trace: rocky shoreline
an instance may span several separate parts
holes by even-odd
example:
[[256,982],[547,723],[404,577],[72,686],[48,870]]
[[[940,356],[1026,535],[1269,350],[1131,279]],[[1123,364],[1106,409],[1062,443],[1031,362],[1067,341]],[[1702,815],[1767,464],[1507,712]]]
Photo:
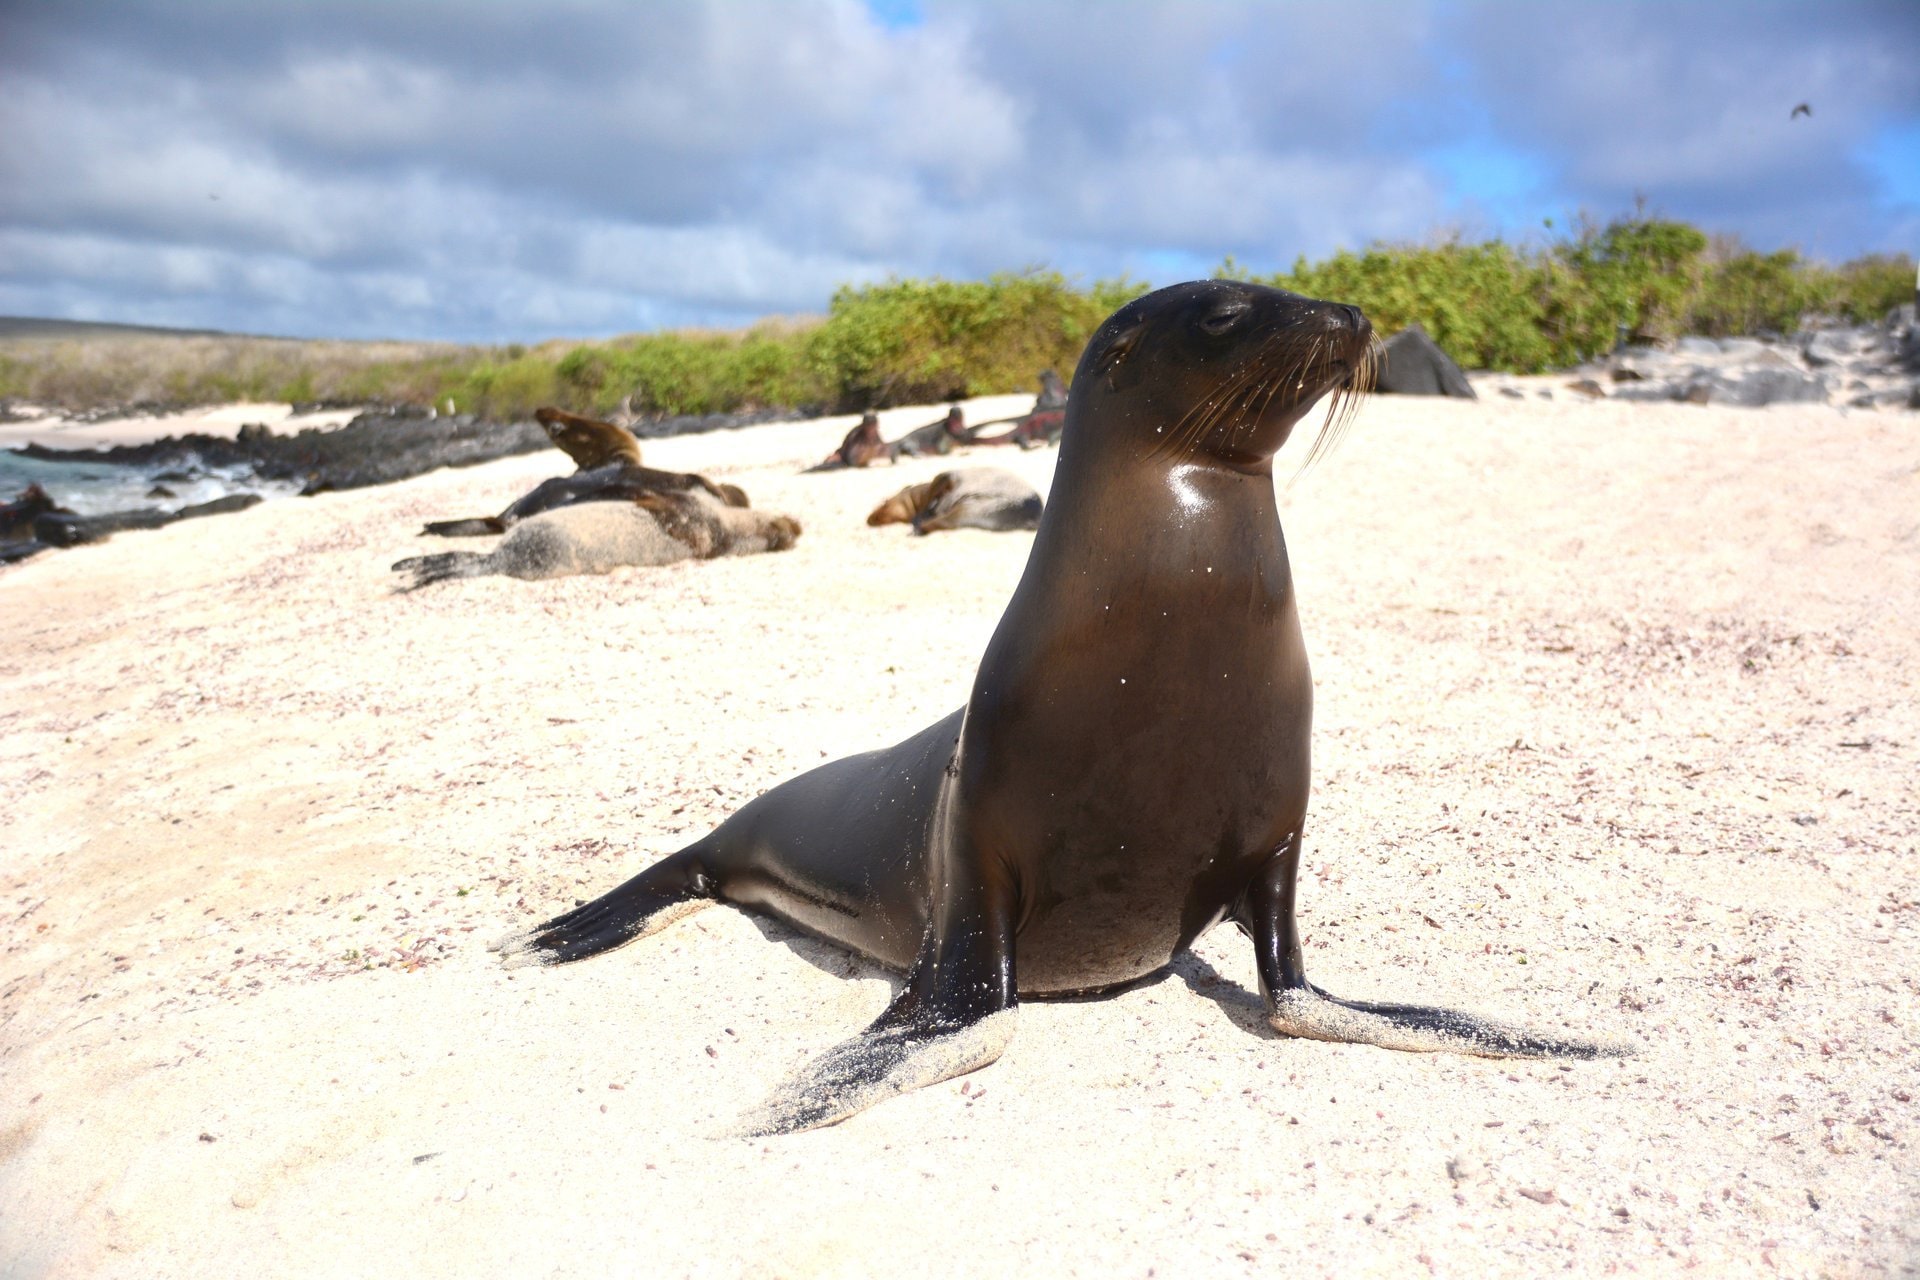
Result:
[[[102,463],[167,471],[189,476],[211,470],[247,469],[262,482],[298,485],[301,494],[360,488],[402,480],[443,467],[465,467],[552,447],[544,431],[532,421],[497,422],[471,414],[435,415],[426,410],[402,406],[368,410],[335,429],[305,428],[293,434],[281,434],[264,425],[243,426],[234,438],[202,434],[168,436],[151,442],[100,449],[63,449],[28,443],[16,451],[23,456],[45,462]],[[674,417],[634,423],[632,431],[645,439],[795,419],[791,411],[765,410],[752,413]]]
[[[1635,344],[1567,372],[1569,389],[1586,397],[1660,403],[1720,404],[1741,407],[1809,403],[1865,409],[1920,409],[1920,329],[1913,304],[1894,309],[1879,325],[1814,324],[1789,338],[1683,336],[1669,349]],[[1526,394],[1521,387],[1492,374],[1501,393],[1515,398]]]

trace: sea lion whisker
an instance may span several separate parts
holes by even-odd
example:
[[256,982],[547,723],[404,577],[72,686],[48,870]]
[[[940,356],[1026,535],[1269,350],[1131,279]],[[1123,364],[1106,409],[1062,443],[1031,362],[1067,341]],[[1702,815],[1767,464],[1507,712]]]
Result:
[[1288,491],[1314,467],[1333,453],[1343,441],[1373,385],[1377,374],[1380,345],[1377,339],[1369,339],[1347,379],[1335,389],[1330,399],[1325,419],[1300,467],[1288,483]]
[[1225,403],[1257,370],[1250,362],[1242,365],[1217,384],[1174,424],[1173,429],[1151,450],[1150,457],[1178,456],[1183,458],[1190,455],[1194,445],[1205,438],[1217,421]]
[[1252,402],[1247,390],[1260,388],[1276,360],[1286,354],[1286,337],[1281,331],[1267,336],[1234,371],[1223,378],[1205,402],[1209,410],[1175,437],[1171,453],[1190,458],[1232,412],[1236,422],[1228,433],[1233,439],[1248,422],[1246,411]]

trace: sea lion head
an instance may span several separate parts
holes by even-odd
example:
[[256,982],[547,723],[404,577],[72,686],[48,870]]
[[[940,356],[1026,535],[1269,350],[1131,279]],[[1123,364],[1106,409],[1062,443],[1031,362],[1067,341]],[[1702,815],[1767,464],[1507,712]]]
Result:
[[642,465],[638,439],[625,428],[612,423],[577,415],[553,406],[536,409],[535,417],[553,444],[571,457],[580,471],[593,470],[613,462],[635,467]]
[[1116,311],[1091,338],[1073,377],[1064,447],[1093,434],[1103,437],[1099,447],[1172,460],[1219,463],[1243,471],[1265,471],[1298,422],[1321,396],[1334,392],[1326,424],[1307,459],[1310,464],[1343,429],[1360,395],[1370,388],[1375,364],[1371,325],[1359,308],[1238,281],[1212,280],[1173,285],[1138,298]]

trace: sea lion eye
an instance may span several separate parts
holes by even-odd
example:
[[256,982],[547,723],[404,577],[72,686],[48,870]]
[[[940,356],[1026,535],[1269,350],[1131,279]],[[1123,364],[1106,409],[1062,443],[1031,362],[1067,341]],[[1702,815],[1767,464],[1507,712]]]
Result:
[[1143,320],[1126,328],[1112,339],[1100,356],[1097,367],[1101,372],[1110,372],[1129,356],[1146,326]]
[[1199,328],[1211,335],[1222,334],[1233,328],[1250,309],[1250,304],[1243,299],[1237,299],[1218,306],[1199,322]]

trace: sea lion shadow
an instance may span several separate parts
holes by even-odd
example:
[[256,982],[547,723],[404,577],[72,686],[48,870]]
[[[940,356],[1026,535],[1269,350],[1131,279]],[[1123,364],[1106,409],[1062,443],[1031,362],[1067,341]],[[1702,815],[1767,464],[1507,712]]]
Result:
[[1166,971],[1184,981],[1191,992],[1217,1005],[1231,1022],[1253,1038],[1267,1040],[1280,1038],[1269,1023],[1266,1002],[1260,994],[1221,974],[1203,958],[1188,951],[1175,958]]
[[751,911],[741,913],[758,929],[766,940],[780,945],[811,966],[832,977],[843,979],[883,979],[889,984],[891,998],[898,995],[905,985],[904,976],[852,951],[805,933],[777,918]]
[[[1255,1039],[1269,1040],[1279,1038],[1270,1025],[1264,998],[1224,975],[1204,959],[1187,951],[1162,968],[1127,983],[1095,992],[1024,995],[1026,1001],[1066,1004],[1108,1000],[1177,979],[1195,994],[1215,1004],[1235,1026]],[[743,913],[768,941],[782,946],[818,971],[837,978],[878,979],[888,982],[892,998],[905,988],[904,976],[857,954],[803,932],[781,920],[754,912]]]

